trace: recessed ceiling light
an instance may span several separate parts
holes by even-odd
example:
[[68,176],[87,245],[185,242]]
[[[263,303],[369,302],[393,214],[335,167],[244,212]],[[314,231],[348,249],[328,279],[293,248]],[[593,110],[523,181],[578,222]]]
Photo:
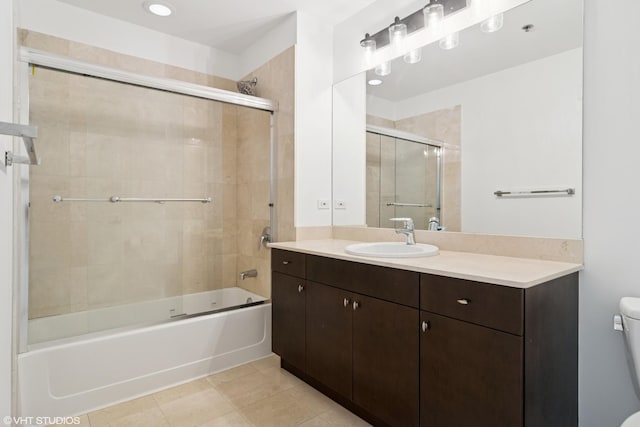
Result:
[[377,86],[382,84],[383,82],[382,80],[378,79],[372,79],[368,81],[368,84],[372,86]]
[[173,7],[167,4],[168,3],[163,3],[155,1],[147,1],[143,3],[143,7],[149,12],[157,16],[165,17],[171,15],[173,12]]

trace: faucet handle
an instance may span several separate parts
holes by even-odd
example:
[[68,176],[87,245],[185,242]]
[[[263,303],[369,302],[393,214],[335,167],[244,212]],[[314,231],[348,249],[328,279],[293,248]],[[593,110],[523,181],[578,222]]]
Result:
[[414,223],[412,218],[407,217],[405,218],[402,217],[398,218],[392,218],[388,219],[391,221],[398,222],[404,222],[404,227],[408,230],[413,230],[414,228]]

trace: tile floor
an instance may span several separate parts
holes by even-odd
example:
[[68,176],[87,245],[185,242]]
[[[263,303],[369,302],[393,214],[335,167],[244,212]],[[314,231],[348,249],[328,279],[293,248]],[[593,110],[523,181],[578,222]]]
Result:
[[275,355],[150,395],[90,413],[81,417],[81,427],[119,426],[180,427],[185,426],[232,427],[278,427],[295,426],[308,427],[331,426],[369,426],[369,424],[279,367],[279,358]]

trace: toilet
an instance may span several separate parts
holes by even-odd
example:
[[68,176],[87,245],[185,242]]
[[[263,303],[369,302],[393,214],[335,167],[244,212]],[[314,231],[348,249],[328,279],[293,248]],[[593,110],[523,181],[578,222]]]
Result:
[[[636,375],[636,380],[640,381],[640,298],[628,297],[623,297],[620,301],[620,309],[622,324],[620,326],[616,319],[615,329],[623,330],[625,335],[625,342],[633,363],[633,370],[632,374]],[[640,411],[629,416],[620,427],[640,427]]]

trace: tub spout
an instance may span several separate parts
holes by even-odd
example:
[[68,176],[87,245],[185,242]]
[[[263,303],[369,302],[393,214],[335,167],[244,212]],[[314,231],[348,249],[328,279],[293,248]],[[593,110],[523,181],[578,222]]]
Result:
[[253,277],[257,277],[258,273],[256,269],[252,269],[250,270],[244,271],[239,274],[240,280],[245,280],[246,278]]

